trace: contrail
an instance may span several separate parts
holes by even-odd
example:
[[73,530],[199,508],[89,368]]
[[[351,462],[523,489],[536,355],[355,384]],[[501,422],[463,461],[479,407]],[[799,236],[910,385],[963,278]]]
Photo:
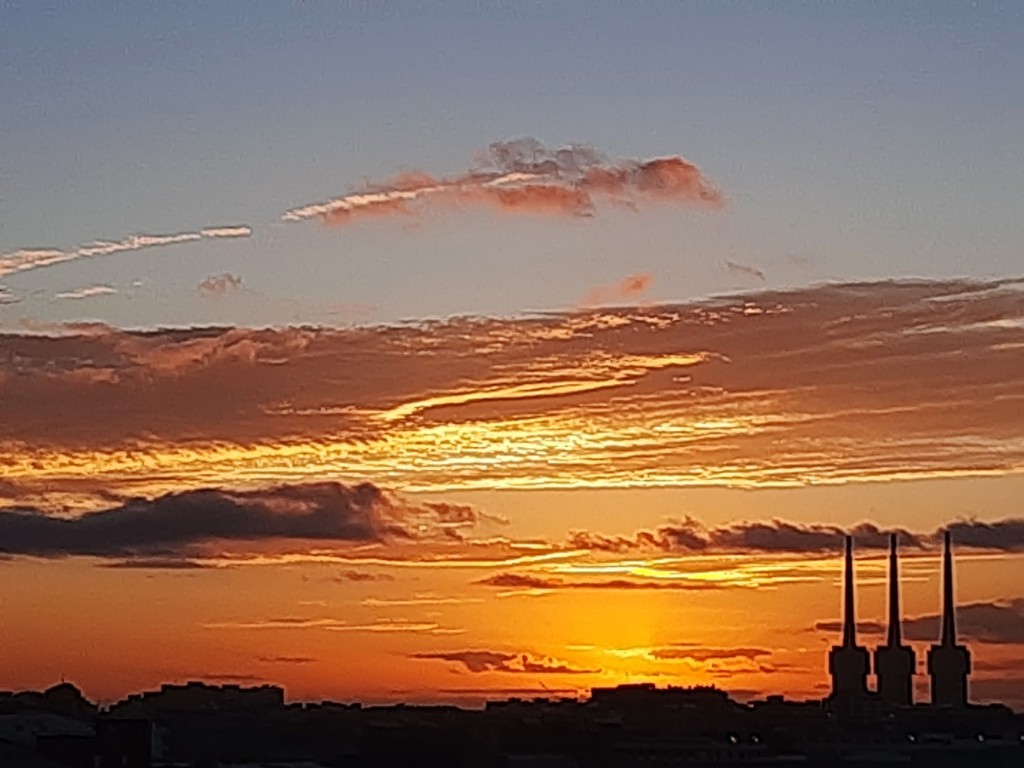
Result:
[[62,292],[56,294],[54,298],[61,299],[79,300],[96,296],[115,294],[119,291],[110,285],[101,284],[97,284],[81,288]]
[[16,273],[49,266],[77,259],[94,257],[209,239],[249,237],[253,232],[249,226],[231,226],[206,228],[199,231],[164,235],[133,234],[116,241],[99,240],[65,251],[55,249],[39,248],[22,249],[0,255],[0,277]]
[[553,150],[531,138],[492,144],[484,156],[480,167],[450,178],[437,178],[422,172],[405,173],[387,182],[367,184],[362,190],[323,202],[310,204],[286,211],[281,219],[288,222],[318,219],[331,224],[343,224],[370,216],[415,214],[434,204],[490,206],[513,213],[545,213],[578,217],[594,216],[599,201],[635,208],[652,203],[662,202],[719,208],[726,202],[722,193],[692,164],[678,156],[651,159],[610,161],[589,146],[573,145]]

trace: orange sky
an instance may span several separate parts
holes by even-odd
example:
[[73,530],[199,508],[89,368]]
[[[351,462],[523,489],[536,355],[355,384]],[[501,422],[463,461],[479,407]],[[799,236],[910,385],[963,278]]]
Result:
[[831,629],[814,625],[837,619],[840,532],[852,528],[858,541],[861,617],[882,619],[885,531],[903,531],[907,636],[926,645],[937,606],[935,531],[955,521],[962,637],[975,649],[977,698],[1015,696],[1024,634],[1024,528],[1018,504],[1024,490],[1024,296],[1017,282],[920,281],[822,286],[665,306],[356,328],[122,330],[95,324],[5,334],[0,369],[5,419],[0,423],[3,687],[42,687],[64,676],[105,701],[173,679],[282,683],[291,697],[469,702],[522,690],[584,692],[592,686],[642,680],[676,684],[712,683],[740,694],[821,695]]

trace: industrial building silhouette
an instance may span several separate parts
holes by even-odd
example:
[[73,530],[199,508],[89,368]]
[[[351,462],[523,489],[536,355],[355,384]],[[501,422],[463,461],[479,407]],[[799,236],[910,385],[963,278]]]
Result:
[[[855,583],[852,536],[845,535],[842,634],[841,644],[831,647],[828,657],[828,666],[832,681],[832,689],[828,702],[834,711],[847,714],[878,706],[885,708],[905,707],[913,705],[913,682],[916,666],[915,650],[902,643],[899,601],[898,536],[894,532],[890,537],[888,592],[888,619],[886,643],[875,649],[873,656],[877,688],[872,692],[868,686],[872,654],[856,642]],[[957,643],[951,535],[947,529],[944,534],[942,581],[941,635],[937,643],[930,648],[927,659],[932,705],[950,708],[965,708],[968,704],[968,676],[971,670],[971,656],[967,646]]]

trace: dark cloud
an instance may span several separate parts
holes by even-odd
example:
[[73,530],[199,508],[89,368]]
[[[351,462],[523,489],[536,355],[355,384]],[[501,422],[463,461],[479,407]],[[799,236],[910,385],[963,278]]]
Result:
[[529,653],[510,653],[487,650],[465,650],[461,651],[411,654],[411,658],[425,660],[441,660],[459,664],[472,673],[496,672],[542,674],[581,674],[598,672],[598,670],[576,668],[565,662],[546,657],[539,657]]
[[725,259],[724,264],[727,270],[731,275],[748,279],[752,278],[764,282],[766,279],[766,274],[761,270],[751,266],[742,264]]
[[199,283],[197,287],[197,291],[200,296],[204,298],[219,298],[228,294],[241,288],[243,282],[241,277],[230,273],[223,273],[209,276]]
[[516,697],[549,698],[555,695],[573,696],[580,692],[576,688],[562,688],[546,686],[534,688],[514,687],[505,687],[497,688],[493,687],[481,688],[464,687],[456,688],[439,688],[438,693],[479,697],[495,699],[500,698]]
[[[104,564],[104,567],[114,569],[166,570],[185,570],[208,569],[212,566],[192,560],[176,558],[134,558],[136,559],[122,560]],[[4,512],[0,512],[1,517]]]
[[351,570],[344,570],[331,579],[339,583],[352,582],[367,582],[394,581],[394,576],[384,573],[372,573],[363,571]]
[[[880,635],[886,633],[886,627],[883,623],[874,621],[862,621],[857,621],[857,629],[858,633],[870,635]],[[825,621],[819,621],[814,624],[814,629],[820,631],[838,633],[842,631],[842,620],[827,620]]]
[[983,522],[975,520],[963,520],[954,522],[948,526],[954,541],[961,545],[977,548],[1010,551],[1024,551],[1024,518],[1012,518],[994,522]]
[[771,650],[753,647],[736,647],[732,648],[691,646],[687,644],[677,644],[671,646],[653,649],[650,655],[654,658],[660,660],[689,660],[699,662],[704,662],[716,660],[743,659],[752,660],[773,655]]
[[683,520],[664,525],[653,531],[639,531],[631,537],[616,536],[612,537],[585,531],[572,531],[567,541],[568,547],[620,553],[641,549],[690,552],[717,551],[766,552],[833,552],[841,549],[844,535],[852,535],[858,547],[872,549],[888,548],[890,533],[897,533],[903,546],[922,547],[926,538],[902,529],[882,529],[873,523],[865,522],[846,528],[834,525],[794,523],[780,520],[740,522],[709,528],[694,518],[688,517]]
[[[1024,597],[1009,600],[971,603],[958,606],[956,611],[958,636],[962,639],[974,642],[1001,645],[1024,644]],[[905,639],[923,642],[935,642],[939,639],[941,618],[937,613],[904,619],[902,626]],[[870,635],[881,635],[887,630],[882,622],[865,621],[858,623],[858,631]],[[841,621],[820,621],[813,626],[817,630],[831,632],[841,632]]]
[[575,581],[505,572],[497,574],[473,583],[496,588],[513,589],[562,590],[572,589],[587,590],[666,590],[701,591],[721,589],[720,585],[710,582],[688,581],[684,580],[642,581],[619,579],[580,581]]
[[308,664],[316,662],[316,658],[304,656],[271,656],[269,657],[261,657],[258,659],[261,663],[280,664]]
[[[981,602],[957,606],[957,628],[959,636],[974,642],[993,644],[1024,644],[1024,599],[1015,599],[1007,601]],[[935,641],[940,635],[940,617],[935,614],[906,619],[903,624],[905,637],[912,640]]]
[[301,540],[344,542],[375,542],[389,538],[413,536],[398,520],[403,510],[383,491],[368,482],[350,487],[333,481],[300,485],[284,485],[253,491],[210,489],[172,493],[152,499],[135,498],[119,506],[70,518],[50,516],[31,509],[0,509],[0,553],[49,557],[80,555],[104,557],[144,556],[141,560],[121,562],[117,567],[167,567],[162,555],[190,555],[200,545],[218,542]]

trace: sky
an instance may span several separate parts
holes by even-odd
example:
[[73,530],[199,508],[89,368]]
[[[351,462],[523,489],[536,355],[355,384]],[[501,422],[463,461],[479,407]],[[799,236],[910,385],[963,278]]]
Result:
[[826,647],[836,639],[842,532],[856,534],[863,642],[876,645],[884,612],[884,534],[901,533],[906,633],[924,659],[938,610],[938,532],[953,525],[961,635],[975,653],[973,698],[1024,704],[1024,513],[1024,148],[1024,10],[1014,3],[384,2],[45,3],[0,1],[0,657],[0,688],[43,687],[65,677],[105,702],[169,680],[282,684],[292,699],[477,702],[506,695],[583,695],[593,686],[633,682],[717,685],[743,698],[781,692],[802,699],[827,693]]

